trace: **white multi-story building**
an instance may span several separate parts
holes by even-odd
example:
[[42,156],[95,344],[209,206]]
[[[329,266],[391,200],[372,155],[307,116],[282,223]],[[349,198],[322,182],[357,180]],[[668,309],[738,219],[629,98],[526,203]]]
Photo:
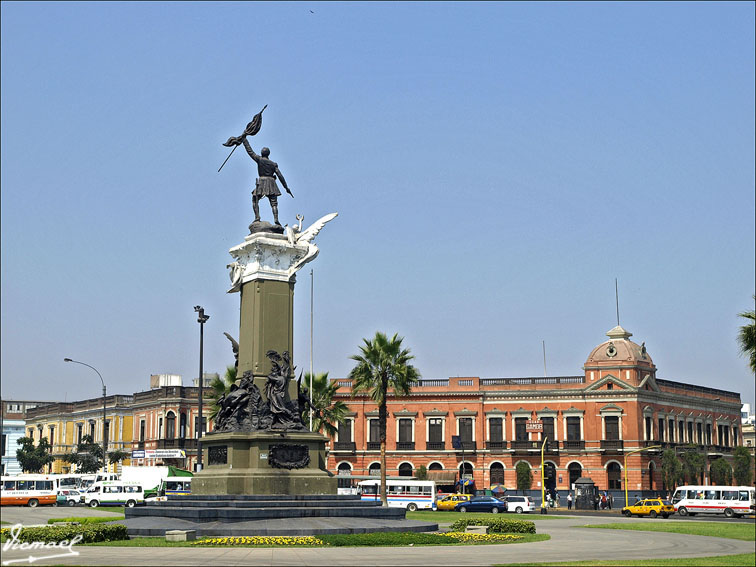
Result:
[[25,436],[25,410],[51,402],[5,400],[1,400],[0,405],[0,410],[2,426],[2,435],[0,447],[0,471],[2,475],[14,475],[23,472],[16,458],[16,452],[18,448],[18,439]]
[[741,421],[742,425],[752,425],[756,424],[756,416],[752,412],[751,403],[743,403],[741,410]]

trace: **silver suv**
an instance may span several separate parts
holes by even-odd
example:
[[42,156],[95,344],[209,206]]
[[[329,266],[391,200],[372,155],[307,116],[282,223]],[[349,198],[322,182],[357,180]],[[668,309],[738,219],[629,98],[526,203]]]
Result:
[[526,496],[516,496],[507,496],[506,500],[509,512],[523,513],[534,512],[535,510],[535,506],[532,500]]

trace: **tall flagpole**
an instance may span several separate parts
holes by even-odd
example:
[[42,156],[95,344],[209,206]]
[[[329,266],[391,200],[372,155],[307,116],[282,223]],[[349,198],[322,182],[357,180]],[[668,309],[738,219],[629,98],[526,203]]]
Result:
[[310,272],[311,277],[310,310],[310,366],[309,399],[310,403],[309,410],[309,415],[310,429],[312,432],[313,422],[312,397],[313,387],[313,301],[314,279],[314,273],[312,268]]
[[615,278],[615,290],[616,306],[617,326],[621,325],[620,324],[619,310],[618,303],[618,287],[617,278]]

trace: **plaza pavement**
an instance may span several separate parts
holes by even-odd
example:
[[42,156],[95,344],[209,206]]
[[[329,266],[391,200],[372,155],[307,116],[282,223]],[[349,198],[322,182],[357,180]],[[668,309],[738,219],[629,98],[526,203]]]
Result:
[[[701,536],[655,532],[642,532],[618,530],[586,530],[574,526],[611,522],[664,522],[657,520],[615,517],[567,517],[550,520],[531,515],[527,518],[535,521],[538,533],[547,533],[552,537],[549,541],[521,544],[480,546],[321,548],[137,548],[77,546],[79,555],[35,560],[34,565],[151,565],[180,566],[208,564],[221,566],[262,565],[269,566],[302,565],[325,566],[358,565],[362,567],[374,565],[388,566],[421,565],[487,565],[518,562],[555,562],[559,561],[669,558],[682,558],[747,553],[754,552],[753,542]],[[3,562],[28,559],[29,551],[10,550],[3,553]],[[34,552],[35,557],[41,557],[46,552]]]

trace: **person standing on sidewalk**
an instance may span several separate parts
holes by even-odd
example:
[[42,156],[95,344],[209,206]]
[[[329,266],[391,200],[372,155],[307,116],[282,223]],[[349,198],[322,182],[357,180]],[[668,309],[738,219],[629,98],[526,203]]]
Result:
[[571,493],[568,493],[567,500],[568,511],[569,510],[571,510],[572,506],[572,497]]

